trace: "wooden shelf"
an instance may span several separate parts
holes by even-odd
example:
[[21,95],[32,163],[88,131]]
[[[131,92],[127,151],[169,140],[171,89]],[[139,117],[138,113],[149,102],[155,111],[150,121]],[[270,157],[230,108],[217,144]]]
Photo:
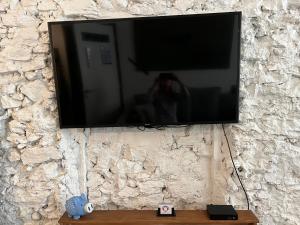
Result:
[[172,225],[170,224],[179,225],[218,225],[222,224],[227,225],[254,225],[259,222],[257,218],[251,211],[245,210],[237,210],[239,220],[209,220],[206,210],[176,210],[176,217],[157,217],[155,211],[151,210],[106,210],[104,211],[95,211],[92,213],[82,217],[81,219],[77,220],[72,219],[68,217],[66,213],[59,219],[59,224],[64,225],[76,225],[81,224],[90,225]]

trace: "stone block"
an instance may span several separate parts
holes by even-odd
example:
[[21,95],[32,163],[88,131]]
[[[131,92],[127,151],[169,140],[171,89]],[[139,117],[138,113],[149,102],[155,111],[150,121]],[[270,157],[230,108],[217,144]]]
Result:
[[1,104],[4,109],[15,108],[20,107],[22,103],[22,101],[16,100],[11,97],[10,97],[6,95],[5,95],[1,97]]
[[10,131],[14,133],[21,134],[21,135],[25,133],[26,125],[16,120],[13,120],[9,122],[9,127]]
[[142,182],[138,182],[137,185],[142,193],[148,195],[153,194],[157,194],[162,192],[162,188],[164,187],[164,182],[158,180],[154,180],[154,181],[149,180],[149,181]]
[[98,11],[96,3],[94,1],[90,0],[80,1],[82,0],[66,0],[64,1],[58,1],[58,3],[62,9],[65,16],[72,17],[86,16],[89,17],[98,17],[99,15],[99,11]]
[[19,151],[15,149],[11,149],[13,150],[10,150],[8,157],[9,161],[13,162],[18,161],[21,159]]
[[21,159],[24,165],[29,165],[37,164],[45,162],[49,160],[57,160],[62,158],[62,155],[60,151],[55,147],[49,147],[51,146],[43,148],[39,147],[28,147],[23,150],[22,149]]
[[24,85],[20,88],[21,92],[31,100],[35,102],[38,101],[42,100],[47,97],[48,93],[49,95],[48,89],[45,83],[46,82],[44,82],[40,80],[35,80]]
[[43,11],[53,11],[57,9],[56,3],[54,1],[50,0],[44,0],[38,3],[38,10]]

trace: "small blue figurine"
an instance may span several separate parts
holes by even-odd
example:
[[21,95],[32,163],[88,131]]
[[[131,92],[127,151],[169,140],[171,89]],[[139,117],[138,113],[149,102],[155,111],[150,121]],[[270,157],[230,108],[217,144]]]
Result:
[[82,196],[76,196],[72,197],[66,201],[65,207],[69,217],[73,217],[72,218],[77,220],[82,216],[93,211],[94,208],[92,203],[89,203],[85,194],[84,193],[80,195]]

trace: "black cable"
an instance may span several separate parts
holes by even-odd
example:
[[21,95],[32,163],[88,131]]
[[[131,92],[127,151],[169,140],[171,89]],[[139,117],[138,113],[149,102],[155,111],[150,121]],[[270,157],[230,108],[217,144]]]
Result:
[[233,159],[231,150],[227,136],[225,131],[224,124],[222,124],[222,126],[224,134],[228,147],[230,155],[231,160],[236,174],[243,190],[246,198],[248,211],[250,208],[248,195],[241,180],[237,170],[236,167],[236,166]]

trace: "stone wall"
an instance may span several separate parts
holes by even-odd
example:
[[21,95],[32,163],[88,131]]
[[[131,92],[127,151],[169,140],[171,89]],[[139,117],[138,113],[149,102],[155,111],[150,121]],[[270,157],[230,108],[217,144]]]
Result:
[[220,1],[208,0],[17,0],[0,0],[0,138],[1,142],[0,157],[0,224],[54,225],[64,210],[64,203],[67,198],[81,192],[87,192],[91,201],[100,209],[133,208],[142,209],[155,207],[163,200],[173,202],[177,208],[204,208],[207,203],[232,203],[238,208],[246,208],[244,195],[236,178],[232,173],[232,167],[221,127],[216,125],[202,125],[183,128],[170,128],[161,131],[153,130],[140,131],[134,128],[75,129],[62,130],[58,129],[58,120],[47,28],[47,21],[154,15],[185,14],[230,11],[243,11],[240,104],[240,123],[225,126],[237,165],[249,194],[252,209],[259,217],[262,225],[293,225],[300,224],[299,206],[300,194],[300,41],[299,33],[300,21],[300,0],[224,0]]

